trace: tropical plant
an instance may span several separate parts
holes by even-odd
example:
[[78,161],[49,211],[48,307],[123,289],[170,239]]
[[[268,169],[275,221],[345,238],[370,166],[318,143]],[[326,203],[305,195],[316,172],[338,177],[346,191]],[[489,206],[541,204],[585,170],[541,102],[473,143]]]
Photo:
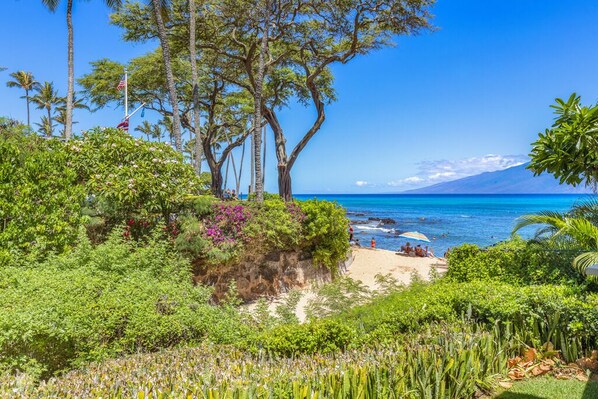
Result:
[[156,24],[159,41],[161,46],[167,86],[170,102],[172,109],[172,129],[175,147],[177,151],[182,152],[182,137],[178,98],[175,86],[170,47],[167,36],[166,28],[164,22],[163,14],[167,14],[168,0],[151,0],[151,7]]
[[565,101],[559,98],[555,100],[556,104],[550,106],[555,110],[556,120],[550,129],[546,129],[544,133],[540,133],[537,141],[532,144],[531,161],[528,167],[537,175],[546,172],[553,174],[560,182],[576,186],[583,182],[587,185],[593,185],[595,189],[598,182],[598,104],[591,106],[581,106],[581,97],[574,93]]
[[53,126],[52,122],[53,118],[53,108],[61,103],[61,98],[55,88],[53,83],[47,81],[37,88],[37,93],[30,100],[36,105],[37,109],[44,109],[47,113],[45,120],[42,120],[41,126],[41,130],[49,137],[53,135]]
[[[49,119],[46,115],[42,115],[39,123],[35,123],[38,127],[38,132],[47,137],[52,137],[53,133],[54,126],[53,121],[58,119],[53,118]],[[58,116],[59,120],[61,117],[59,114]]]
[[6,83],[8,87],[19,88],[25,91],[25,96],[20,97],[26,99],[27,109],[27,126],[31,128],[30,119],[30,102],[31,100],[29,94],[31,91],[36,90],[39,86],[39,82],[36,81],[32,73],[22,70],[14,72],[9,75],[14,79]]
[[157,139],[158,142],[161,142],[161,137],[162,139],[163,132],[159,124],[153,124],[146,120],[144,121],[134,129],[136,131],[146,135],[148,142],[151,139]]
[[[66,115],[67,115],[66,108],[66,98],[60,98],[59,104],[56,108],[57,114],[54,118],[54,121],[63,126],[63,128],[60,133],[65,138]],[[90,110],[89,106],[85,102],[84,100],[75,96],[73,100],[73,109],[81,109]],[[75,124],[79,122],[73,120],[71,124]]]
[[199,180],[191,166],[183,162],[182,155],[168,145],[137,139],[119,129],[110,128],[104,129],[97,128],[85,132],[81,140],[72,140],[68,147],[73,155],[73,167],[79,172],[80,180],[84,183],[95,208],[99,214],[109,219],[111,223],[121,223],[135,216],[146,218],[161,217],[164,223],[169,223],[171,213],[176,212],[183,206],[186,196],[199,193]]
[[203,154],[203,147],[201,134],[200,111],[200,107],[198,75],[196,39],[196,22],[197,18],[196,5],[196,0],[189,0],[189,47],[191,66],[192,92],[193,98],[193,131],[195,139],[194,144],[194,157],[193,161],[198,175],[201,175],[201,169]]
[[[66,0],[67,4],[66,16],[68,35],[68,83],[66,101],[66,108],[64,136],[68,139],[70,139],[72,135],[72,120],[74,104],[74,55],[73,32],[72,16],[73,0]],[[44,5],[52,12],[55,12],[61,0],[41,0]],[[111,8],[116,8],[122,4],[122,0],[104,0],[104,3]]]
[[594,224],[598,213],[598,203],[590,201],[574,207],[571,211],[565,214],[554,211],[545,211],[520,217],[513,231],[514,233],[522,228],[533,225],[539,225],[543,226],[536,233],[536,238],[541,239],[545,239],[555,242],[565,248],[577,250],[583,252],[573,260],[573,266],[583,272],[590,266],[598,263],[598,225]]
[[0,127],[0,250],[19,249],[25,251],[36,249],[43,251],[61,251],[73,244],[82,221],[81,206],[84,200],[84,191],[77,183],[76,173],[69,165],[69,156],[63,144],[56,140],[43,139],[36,135],[24,133],[19,125],[5,128]]

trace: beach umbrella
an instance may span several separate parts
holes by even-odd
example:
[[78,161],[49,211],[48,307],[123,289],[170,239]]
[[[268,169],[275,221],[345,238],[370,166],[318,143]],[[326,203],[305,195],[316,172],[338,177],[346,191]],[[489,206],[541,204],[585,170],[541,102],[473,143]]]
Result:
[[426,242],[430,242],[430,240],[423,234],[416,231],[414,232],[406,232],[399,235],[399,237],[407,238],[413,240],[421,241]]

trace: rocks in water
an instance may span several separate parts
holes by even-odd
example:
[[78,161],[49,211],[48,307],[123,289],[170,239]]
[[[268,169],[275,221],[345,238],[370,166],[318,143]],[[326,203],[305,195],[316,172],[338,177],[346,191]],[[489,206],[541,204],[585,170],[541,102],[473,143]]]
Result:
[[354,225],[364,225],[369,223],[369,221],[365,220],[351,220],[350,223]]
[[365,213],[356,212],[348,211],[347,210],[346,214],[352,216],[360,217],[364,217],[365,215]]
[[379,225],[392,225],[396,224],[396,221],[394,219],[390,218],[383,218],[373,217],[369,217],[368,220],[371,221],[375,221],[379,222]]

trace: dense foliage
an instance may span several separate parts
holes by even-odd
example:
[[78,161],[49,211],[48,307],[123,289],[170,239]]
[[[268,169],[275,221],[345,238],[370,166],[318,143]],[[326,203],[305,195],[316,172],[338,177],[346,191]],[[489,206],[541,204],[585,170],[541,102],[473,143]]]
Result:
[[62,378],[53,379],[36,388],[27,378],[9,380],[1,384],[0,393],[16,394],[23,398],[46,397],[73,397],[155,398],[178,397],[233,398],[344,398],[348,399],[369,398],[438,398],[455,399],[468,398],[491,389],[496,374],[507,372],[507,358],[518,351],[518,345],[498,331],[486,332],[474,326],[450,327],[444,325],[430,327],[420,335],[407,338],[389,346],[329,355],[303,356],[292,359],[277,359],[255,356],[229,348],[205,346],[151,355],[139,355],[91,366],[86,370],[69,373]]
[[68,141],[67,148],[73,155],[72,168],[78,172],[80,181],[84,184],[90,200],[89,206],[99,215],[111,221],[121,222],[135,216],[143,218],[161,216],[167,223],[171,214],[180,210],[187,195],[198,195],[201,186],[198,178],[191,166],[183,162],[182,155],[165,143],[154,143],[135,138],[120,129],[108,128],[97,128],[84,133],[81,139]]
[[448,257],[449,268],[446,277],[454,281],[467,282],[476,280],[495,281],[502,281],[514,284],[583,284],[587,281],[584,275],[572,267],[572,261],[580,251],[565,249],[546,242],[526,241],[519,238],[515,238],[484,249],[472,244],[466,244],[453,248]]
[[44,376],[60,370],[69,369],[84,361],[94,360],[142,351],[152,351],[171,346],[200,342],[206,339],[216,342],[228,342],[238,340],[243,334],[236,312],[229,312],[226,307],[215,307],[209,304],[211,292],[208,288],[191,286],[187,263],[172,251],[168,243],[158,235],[145,245],[137,245],[134,241],[126,240],[117,230],[105,244],[94,247],[83,237],[74,252],[51,258],[40,264],[16,264],[3,267],[0,279],[0,369],[17,369]]
[[588,106],[582,106],[580,97],[574,93],[566,101],[559,98],[556,99],[556,105],[550,106],[555,110],[556,118],[552,127],[539,135],[538,140],[532,144],[531,161],[529,167],[536,175],[546,172],[551,173],[563,183],[574,185],[583,183],[595,186],[598,181],[598,154],[596,142],[598,137],[598,105]]
[[82,220],[81,209],[85,193],[82,187],[76,184],[77,176],[68,153],[61,142],[53,140],[47,140],[32,134],[28,134],[23,126],[5,123],[0,125],[0,259],[3,251],[16,250],[61,251],[73,244]]

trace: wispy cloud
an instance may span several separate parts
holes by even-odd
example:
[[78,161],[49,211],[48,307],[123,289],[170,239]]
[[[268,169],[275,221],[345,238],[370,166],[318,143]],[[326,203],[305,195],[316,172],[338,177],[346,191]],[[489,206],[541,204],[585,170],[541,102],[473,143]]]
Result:
[[355,184],[358,187],[364,187],[371,186],[371,184],[366,181],[364,181],[358,180],[360,181],[356,181]]
[[447,160],[427,161],[421,162],[418,166],[418,171],[417,175],[388,182],[388,186],[399,187],[406,189],[419,187],[458,179],[486,172],[490,172],[504,169],[522,164],[528,161],[527,157],[523,155],[498,155],[490,154],[484,156],[467,158],[458,160]]

